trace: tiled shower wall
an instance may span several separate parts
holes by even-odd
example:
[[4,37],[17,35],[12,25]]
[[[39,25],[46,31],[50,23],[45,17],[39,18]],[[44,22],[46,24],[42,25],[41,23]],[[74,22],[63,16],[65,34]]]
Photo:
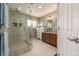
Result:
[[[17,42],[19,40],[24,40],[28,39],[28,42],[30,38],[36,37],[36,28],[28,28],[27,25],[27,19],[35,20],[38,21],[38,18],[33,17],[19,13],[15,12],[9,12],[9,32],[10,30],[9,35],[10,33],[9,38],[12,38],[8,41],[10,41],[10,43]],[[23,23],[23,26],[21,27],[17,27],[19,26],[15,27],[14,28],[13,23]],[[16,41],[16,39],[17,39],[17,40]]]

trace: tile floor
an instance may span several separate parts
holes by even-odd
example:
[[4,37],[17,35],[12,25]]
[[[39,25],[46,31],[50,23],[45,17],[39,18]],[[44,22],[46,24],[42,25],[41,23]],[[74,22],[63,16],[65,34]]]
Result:
[[32,40],[33,48],[29,51],[25,53],[20,55],[21,56],[54,56],[56,54],[57,50],[56,48],[50,45],[45,43],[38,39],[34,38]]

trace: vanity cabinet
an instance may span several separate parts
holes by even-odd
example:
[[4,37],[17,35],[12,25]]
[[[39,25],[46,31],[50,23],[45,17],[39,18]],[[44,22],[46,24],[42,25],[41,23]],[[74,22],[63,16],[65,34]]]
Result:
[[49,37],[48,33],[42,33],[42,40],[47,43],[49,43]]
[[53,46],[57,47],[57,35],[52,33],[42,33],[42,41],[47,43]]

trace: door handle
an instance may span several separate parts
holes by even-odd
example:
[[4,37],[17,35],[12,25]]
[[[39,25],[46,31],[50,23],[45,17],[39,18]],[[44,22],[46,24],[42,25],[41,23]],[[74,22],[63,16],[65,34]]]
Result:
[[70,37],[66,38],[71,41],[74,41],[75,43],[79,43],[79,38],[76,37],[72,38],[68,38]]
[[74,38],[68,38],[70,37],[66,38],[71,41],[74,41],[76,39]]

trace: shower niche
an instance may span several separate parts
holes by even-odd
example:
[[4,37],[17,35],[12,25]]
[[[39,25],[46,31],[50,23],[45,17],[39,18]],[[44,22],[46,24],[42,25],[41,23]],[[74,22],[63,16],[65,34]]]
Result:
[[13,27],[23,27],[23,23],[12,23],[13,25]]

